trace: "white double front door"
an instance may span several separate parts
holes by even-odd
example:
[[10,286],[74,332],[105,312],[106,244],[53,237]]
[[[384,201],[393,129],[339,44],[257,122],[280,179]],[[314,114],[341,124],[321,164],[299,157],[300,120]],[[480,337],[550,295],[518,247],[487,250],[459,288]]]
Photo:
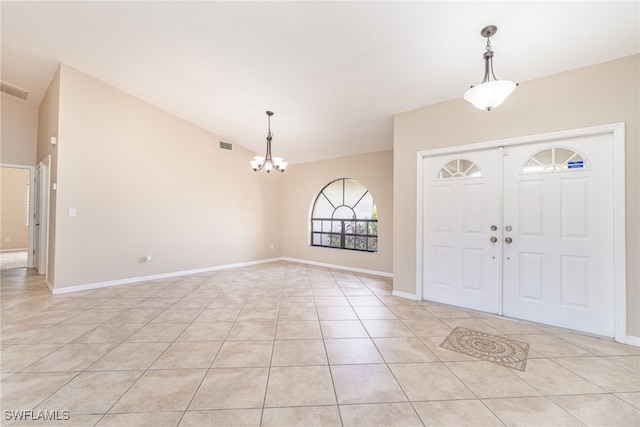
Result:
[[613,155],[611,134],[600,134],[425,157],[423,167],[424,175],[424,263],[424,299],[611,337],[614,336],[614,274]]

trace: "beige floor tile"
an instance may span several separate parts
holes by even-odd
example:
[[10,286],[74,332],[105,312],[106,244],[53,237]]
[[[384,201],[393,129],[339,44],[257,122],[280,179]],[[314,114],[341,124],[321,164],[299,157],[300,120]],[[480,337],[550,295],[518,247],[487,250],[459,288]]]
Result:
[[85,414],[106,413],[111,407],[142,374],[142,371],[120,371],[118,372],[83,372],[35,408],[37,410],[49,410],[57,408],[63,408],[73,414]]
[[150,411],[184,411],[195,393],[206,372],[202,369],[181,369],[179,370],[151,370],[146,372],[122,397],[109,412],[116,413]]
[[421,336],[420,339],[439,360],[444,362],[449,361],[477,361],[478,359],[474,357],[466,355],[462,353],[445,348],[441,347],[440,344],[445,340],[446,336],[442,336],[426,337]]
[[108,323],[125,323],[144,324],[152,320],[163,312],[159,309],[153,309],[133,308],[123,311],[117,315],[109,319]]
[[93,371],[114,370],[144,370],[150,367],[155,361],[169,345],[169,343],[130,343],[126,342],[119,345],[87,369]]
[[352,307],[376,306],[384,306],[384,304],[378,297],[374,296],[347,296],[347,299]]
[[530,426],[533,424],[541,426],[581,426],[584,424],[546,397],[527,397],[525,398],[516,398],[488,399],[483,401],[496,415],[501,420],[508,426]]
[[268,367],[259,368],[239,368],[213,369],[209,370],[190,405],[188,410],[219,409],[262,408],[267,384]]
[[209,368],[215,356],[222,345],[222,341],[213,341],[191,342],[182,341],[171,344],[153,364],[150,369],[177,369],[200,368]]
[[125,426],[148,427],[175,427],[180,421],[183,414],[182,412],[149,412],[113,414],[106,414],[96,425],[96,427],[121,427]]
[[415,402],[413,405],[426,427],[460,427],[467,426],[474,427],[478,426],[489,427],[493,426],[498,427],[504,427],[503,423],[479,400],[452,400],[448,401]]
[[[84,311],[80,313],[65,320],[66,323],[85,324],[98,324],[112,320],[112,319],[123,312],[119,309],[114,310],[90,310]],[[46,314],[49,315],[50,311]]]
[[315,305],[318,307],[349,307],[350,303],[345,296],[319,296],[315,295]]
[[287,339],[322,339],[322,333],[319,321],[296,321],[279,319],[276,330],[276,339],[280,340]]
[[543,333],[541,329],[532,324],[527,323],[506,318],[490,317],[483,317],[482,321],[497,330],[502,334],[538,334]]
[[325,339],[326,351],[330,365],[351,364],[360,364],[383,363],[385,362],[373,342],[370,338],[347,338],[343,339]]
[[262,409],[237,409],[235,410],[196,411],[187,411],[179,424],[180,427],[194,427],[211,426],[256,427],[260,426]]
[[263,322],[243,321],[235,322],[228,335],[226,340],[271,340],[275,339],[276,325],[276,321]]
[[351,307],[321,306],[317,308],[319,320],[323,321],[340,320],[357,320],[357,316]]
[[141,328],[127,339],[127,341],[136,342],[172,342],[185,330],[189,323],[149,323]]
[[51,418],[43,423],[42,418],[38,419],[38,413],[34,412],[31,419],[23,419],[11,424],[11,426],[19,427],[39,425],[44,425],[45,423],[47,427],[80,427],[93,426],[102,418],[101,414],[90,415],[82,414],[65,414],[64,410],[50,410],[48,414]]
[[640,348],[622,344],[607,339],[572,333],[565,333],[561,334],[556,334],[555,336],[587,351],[593,354],[601,356],[628,355],[640,355]]
[[290,307],[281,307],[278,318],[279,321],[284,320],[309,321],[318,320],[318,315],[315,307],[292,306]]
[[395,377],[408,397],[412,401],[442,400],[461,399],[471,399],[475,398],[474,394],[442,363],[411,363],[407,364],[393,364],[389,365]]
[[403,402],[407,401],[405,394],[387,366],[383,364],[377,364],[375,365],[346,365],[332,366],[331,370],[334,382],[337,399],[340,405],[348,404],[369,403],[380,403]]
[[311,307],[315,308],[315,301],[314,297],[310,295],[308,296],[288,296],[285,294],[281,301],[281,308],[290,307]]
[[116,344],[67,344],[24,369],[25,371],[34,372],[82,371],[88,368],[89,366],[102,357],[113,348]]
[[415,337],[407,337],[405,338],[374,338],[373,340],[376,346],[383,357],[386,363],[403,363],[426,362],[438,361],[437,357],[427,348],[421,340]]
[[520,341],[526,342],[530,344],[530,351],[534,351],[545,357],[567,357],[590,356],[593,354],[565,341],[548,334],[521,334],[519,335],[508,335],[508,337]]
[[627,393],[615,393],[615,396],[623,400],[628,403],[635,408],[640,410],[640,392],[631,392]]
[[271,367],[265,402],[265,407],[315,406],[324,405],[336,405],[336,399],[330,373],[328,366],[306,366],[302,367]]
[[279,308],[277,307],[266,308],[264,307],[257,307],[245,306],[240,313],[237,319],[238,322],[273,322],[277,321]]
[[413,337],[416,335],[405,326],[403,322],[399,320],[361,320],[368,333],[372,337]]
[[144,326],[144,324],[138,323],[107,323],[100,325],[83,335],[74,340],[75,343],[120,343],[128,337]]
[[419,306],[394,306],[390,309],[396,316],[398,318],[402,320],[413,320],[436,319],[433,315],[423,308]]
[[233,322],[220,322],[198,323],[194,322],[185,329],[177,339],[177,341],[211,341],[224,340],[227,336],[233,325]]
[[327,297],[345,297],[342,291],[334,282],[326,284],[327,287],[318,287],[316,284],[312,285],[312,289],[314,297],[318,298]]
[[426,310],[436,317],[442,319],[467,318],[472,318],[473,316],[468,312],[464,310],[449,306],[437,305],[427,305],[425,308]]
[[379,403],[375,404],[341,405],[340,409],[344,426],[377,426],[381,427],[394,426],[424,426],[417,413],[409,403]]
[[4,347],[2,347],[0,360],[3,373],[13,372],[17,372],[46,356],[62,346],[59,344],[47,344],[25,345],[20,344]]
[[216,368],[229,367],[252,367],[269,366],[274,342],[272,341],[225,341],[213,362],[212,367]]
[[2,410],[26,410],[34,407],[76,376],[77,372],[51,372],[47,373],[17,373],[2,381],[0,389],[2,406]]
[[518,397],[540,396],[540,393],[526,383],[508,368],[493,363],[482,361],[475,361],[473,362],[445,362],[446,366],[479,398]]
[[372,306],[361,306],[359,307],[354,307],[354,310],[360,319],[397,319],[396,315],[392,311],[385,307]]
[[[235,304],[228,306],[223,305],[221,306],[208,306],[211,307],[206,309],[193,321],[199,323],[222,322],[232,322],[236,320],[243,306]],[[219,303],[214,300],[213,305]]]
[[455,318],[451,319],[447,318],[441,320],[453,328],[460,327],[482,332],[489,334],[499,336],[503,334],[497,329],[484,322],[483,320],[476,318]]
[[453,328],[441,320],[439,319],[409,319],[402,322],[417,336],[422,337],[427,337],[434,336],[443,338],[449,335]]
[[276,340],[275,342],[271,366],[295,366],[318,365],[328,365],[327,357],[323,340]]
[[93,323],[80,324],[72,323],[63,323],[54,325],[44,330],[40,333],[26,338],[19,343],[21,344],[65,344],[70,342],[100,325],[99,324]]
[[306,407],[270,408],[264,408],[261,427],[301,426],[334,427],[338,427],[342,426],[339,410],[337,406],[310,406]]
[[180,309],[170,308],[160,314],[150,322],[153,323],[190,323],[201,314],[202,309]]
[[559,364],[581,376],[600,387],[609,392],[633,392],[640,391],[640,372],[633,372],[608,361],[600,357],[577,357],[575,358],[564,358],[552,359]]
[[640,372],[640,356],[608,356],[602,358],[608,361],[617,365],[625,368],[632,372]]
[[326,320],[320,322],[324,338],[368,338],[368,334],[361,322],[358,320]]
[[544,395],[561,395],[580,394],[603,393],[603,389],[552,360],[548,359],[531,359],[527,361],[525,372],[513,370],[515,374]]
[[564,396],[550,397],[554,402],[567,411],[583,423],[590,426],[636,426],[640,425],[640,410],[632,406],[613,395],[609,394],[596,394],[594,395]]

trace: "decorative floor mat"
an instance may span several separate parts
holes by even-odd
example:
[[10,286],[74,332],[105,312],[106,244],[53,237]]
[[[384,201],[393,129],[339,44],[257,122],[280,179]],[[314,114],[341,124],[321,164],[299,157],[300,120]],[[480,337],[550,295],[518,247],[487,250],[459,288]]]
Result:
[[490,334],[460,327],[456,327],[440,345],[441,347],[497,364],[522,371],[525,370],[529,347],[528,343]]

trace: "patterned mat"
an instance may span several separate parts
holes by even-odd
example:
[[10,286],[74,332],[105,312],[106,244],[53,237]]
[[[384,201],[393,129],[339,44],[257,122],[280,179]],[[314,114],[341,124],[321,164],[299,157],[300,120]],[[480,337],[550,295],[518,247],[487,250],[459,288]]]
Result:
[[522,371],[524,372],[528,355],[529,344],[524,342],[460,327],[456,327],[440,345],[441,347],[497,364]]

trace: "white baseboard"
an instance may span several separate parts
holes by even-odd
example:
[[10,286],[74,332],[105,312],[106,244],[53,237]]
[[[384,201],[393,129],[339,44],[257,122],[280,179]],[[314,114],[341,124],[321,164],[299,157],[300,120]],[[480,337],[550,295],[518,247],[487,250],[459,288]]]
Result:
[[393,290],[395,291],[392,291],[392,296],[394,296],[411,300],[415,301],[419,301],[419,298],[414,294],[412,294],[404,292],[397,291]]
[[371,270],[339,265],[325,263],[293,258],[286,257],[282,257],[281,260],[300,263],[342,270],[362,273],[375,275],[384,277],[388,277],[392,278],[394,274],[386,272]]
[[640,347],[640,337],[628,336],[627,335],[627,340],[626,344],[637,347]]
[[278,261],[282,258],[269,259],[239,263],[181,271],[152,275],[135,277],[80,285],[59,288],[55,288],[47,281],[47,285],[54,295],[83,291],[134,283],[143,282],[185,275],[201,273],[233,268],[243,267],[253,265]]
[[16,248],[12,249],[2,249],[1,248],[0,253],[13,252],[21,252],[28,251],[28,248]]

